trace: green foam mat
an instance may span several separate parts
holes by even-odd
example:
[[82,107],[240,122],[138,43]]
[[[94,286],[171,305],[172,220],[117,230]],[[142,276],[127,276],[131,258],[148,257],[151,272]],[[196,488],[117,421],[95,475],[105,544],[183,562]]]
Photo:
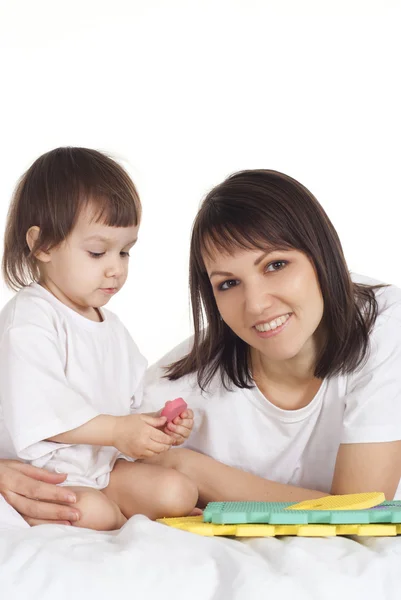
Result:
[[290,510],[294,503],[284,502],[212,502],[208,504],[203,513],[203,519],[204,523],[223,524],[261,524],[284,525],[311,524],[330,524],[334,525],[345,524],[401,524],[401,501],[388,501],[370,509],[352,510]]

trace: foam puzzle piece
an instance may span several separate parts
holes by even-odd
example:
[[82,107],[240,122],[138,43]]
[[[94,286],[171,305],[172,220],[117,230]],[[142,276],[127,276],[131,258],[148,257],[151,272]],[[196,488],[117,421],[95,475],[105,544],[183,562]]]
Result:
[[355,510],[368,509],[378,505],[385,501],[385,495],[381,492],[372,492],[370,493],[365,493],[341,495],[331,495],[316,499],[308,500],[294,504],[289,508],[292,510]]
[[187,409],[187,403],[181,398],[177,398],[174,400],[166,402],[165,406],[161,412],[161,416],[165,416],[167,418],[167,422],[171,422],[178,416]]
[[312,537],[328,537],[340,535],[367,536],[395,536],[401,534],[401,524],[370,524],[366,525],[354,524],[335,525],[325,524],[290,525],[252,524],[241,524],[219,525],[211,523],[205,523],[202,516],[188,517],[159,519],[158,522],[174,528],[204,536],[264,537],[287,536]]
[[334,525],[351,524],[355,525],[380,524],[401,524],[401,501],[382,502],[377,506],[368,509],[354,510],[291,510],[293,503],[239,502],[213,502],[208,504],[203,513],[203,520],[208,523],[229,525],[234,524],[256,524],[289,525],[324,524]]

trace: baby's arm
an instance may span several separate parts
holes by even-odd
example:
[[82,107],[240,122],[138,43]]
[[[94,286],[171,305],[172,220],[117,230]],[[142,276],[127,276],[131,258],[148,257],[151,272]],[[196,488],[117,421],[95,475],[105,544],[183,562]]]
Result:
[[71,444],[84,444],[106,446],[114,446],[124,454],[133,458],[145,458],[168,450],[172,444],[172,437],[157,428],[164,427],[167,418],[141,414],[123,416],[99,415],[77,428],[51,437],[48,441]]

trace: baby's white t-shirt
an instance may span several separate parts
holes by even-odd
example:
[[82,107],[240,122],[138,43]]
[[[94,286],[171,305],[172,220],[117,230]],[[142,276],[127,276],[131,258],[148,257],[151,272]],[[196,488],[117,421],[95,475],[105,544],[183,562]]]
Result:
[[18,458],[52,471],[68,473],[66,485],[81,485],[102,489],[108,485],[109,475],[120,452],[113,447],[61,444],[44,440],[78,427],[101,414],[119,416],[126,415],[138,408],[141,403],[146,362],[127,330],[115,314],[107,310],[101,309],[102,322],[91,321],[66,306],[40,285],[34,283],[19,291],[0,312],[0,458]]
[[[226,390],[221,383],[220,376],[216,375],[207,391],[202,394],[196,383],[196,376],[192,374],[175,381],[165,380],[163,367],[184,356],[191,346],[191,341],[186,341],[168,354],[148,370],[145,382],[144,410],[148,411],[156,408],[151,405],[157,397],[183,397],[195,413],[194,429],[186,445],[227,464],[277,482],[330,492],[338,448],[343,443],[389,442],[401,439],[401,290],[392,285],[376,290],[379,314],[370,336],[370,350],[367,362],[352,374],[331,377],[323,381],[318,393],[308,405],[298,410],[283,410],[272,404],[257,388]],[[359,276],[352,276],[359,283],[374,284],[379,282]],[[401,484],[395,497],[401,499]]]

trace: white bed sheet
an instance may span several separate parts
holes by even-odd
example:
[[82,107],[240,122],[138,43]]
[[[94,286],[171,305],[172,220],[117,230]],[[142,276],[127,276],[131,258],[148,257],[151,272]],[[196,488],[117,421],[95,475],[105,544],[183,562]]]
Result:
[[274,538],[237,540],[224,538],[207,538],[169,528],[140,516],[132,517],[119,532],[101,533],[67,526],[45,525],[31,528],[0,498],[0,598],[6,600],[77,600],[84,599],[198,600],[254,600],[275,598],[297,600],[338,600],[353,599],[398,600],[401,596],[401,538]]

